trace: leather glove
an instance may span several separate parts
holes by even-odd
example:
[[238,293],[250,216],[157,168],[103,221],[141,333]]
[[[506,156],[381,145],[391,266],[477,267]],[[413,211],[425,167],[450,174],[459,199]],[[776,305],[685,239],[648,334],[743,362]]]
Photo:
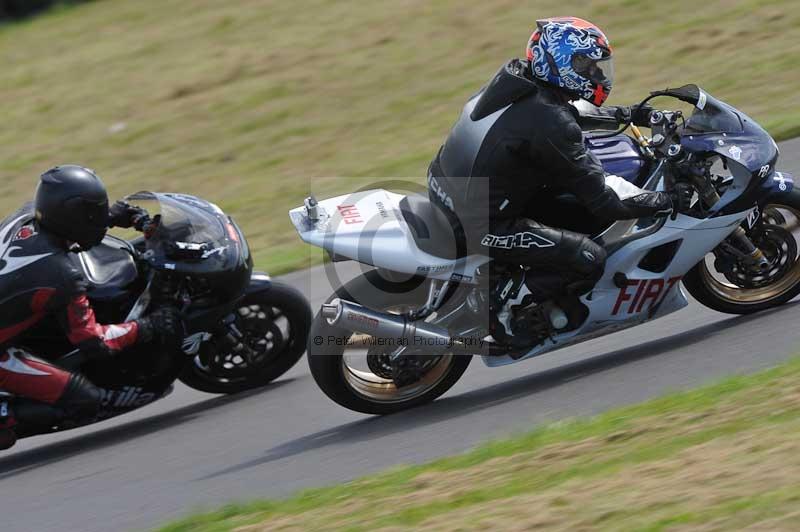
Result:
[[678,214],[688,211],[691,207],[692,200],[694,193],[694,189],[689,183],[676,183],[671,192],[669,193],[674,207],[671,218],[672,220],[676,219]]
[[616,120],[621,123],[627,123],[631,122],[637,126],[646,127],[650,126],[650,115],[654,110],[654,108],[648,104],[643,104],[640,109],[638,105],[630,106],[623,106],[617,107],[615,114]]
[[673,211],[673,203],[671,197],[667,193],[661,192],[646,192],[623,200],[622,202],[633,215],[631,218],[651,217],[662,217],[669,216]]
[[146,239],[148,239],[155,234],[159,227],[161,222],[161,215],[157,213],[152,219],[148,216],[145,216],[141,223],[141,228],[136,228],[141,231]]
[[146,342],[155,341],[167,347],[180,347],[184,336],[184,327],[178,310],[174,306],[167,305],[156,310],[136,321],[139,329],[139,341]]
[[114,203],[109,210],[109,227],[129,228],[133,227],[138,230],[141,231],[145,223],[149,221],[149,217],[146,211],[139,207],[133,206],[121,200]]

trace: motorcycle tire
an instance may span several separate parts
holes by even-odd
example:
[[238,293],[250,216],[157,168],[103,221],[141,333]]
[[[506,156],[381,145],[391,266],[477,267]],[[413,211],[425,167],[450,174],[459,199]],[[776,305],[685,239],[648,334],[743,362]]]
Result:
[[[398,388],[393,381],[350,368],[345,358],[345,350],[352,333],[329,324],[319,313],[312,323],[308,344],[308,362],[313,377],[320,388],[329,398],[344,407],[361,413],[383,415],[396,413],[428,403],[445,393],[459,380],[471,362],[473,356],[444,354],[418,381]],[[394,309],[418,307],[424,303],[429,282],[420,283],[418,279],[412,279],[403,283],[390,282],[383,278],[378,271],[373,270],[347,283],[328,298],[328,301],[338,298],[355,302],[375,310],[390,311]]]
[[270,355],[263,364],[257,366],[244,376],[237,378],[222,377],[200,363],[198,357],[184,369],[179,378],[186,385],[200,391],[218,394],[232,394],[266,385],[292,368],[305,352],[306,342],[312,318],[310,306],[302,293],[290,286],[274,281],[268,290],[248,295],[242,301],[240,308],[255,305],[277,309],[286,320],[290,331],[289,338],[282,338],[281,347],[276,356]]
[[[715,279],[712,273],[713,266],[709,266],[705,257],[684,276],[683,284],[692,296],[703,305],[719,312],[742,315],[758,312],[784,304],[800,294],[800,256],[795,249],[791,256],[786,259],[793,261],[782,275],[771,284],[756,289],[740,288],[728,283]],[[776,216],[786,223],[785,215],[789,214],[796,228],[800,230],[800,190],[796,189],[789,192],[774,195],[763,210],[762,217]],[[793,245],[789,241],[787,247]]]

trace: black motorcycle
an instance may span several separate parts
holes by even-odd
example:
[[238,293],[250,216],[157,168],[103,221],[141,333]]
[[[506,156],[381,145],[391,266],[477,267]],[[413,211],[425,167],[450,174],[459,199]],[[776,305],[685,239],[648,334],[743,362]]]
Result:
[[176,305],[180,310],[186,333],[182,341],[173,342],[173,346],[150,344],[138,345],[111,358],[90,359],[70,345],[54,320],[46,320],[26,333],[21,343],[67,369],[80,371],[94,383],[106,390],[101,415],[89,420],[65,420],[50,430],[58,431],[110,418],[148,404],[169,394],[176,379],[193,388],[204,392],[229,394],[265,385],[290,369],[303,355],[311,320],[310,306],[301,293],[286,285],[273,281],[265,273],[253,272],[253,260],[244,235],[233,219],[215,205],[197,197],[183,194],[140,192],[124,199],[130,203],[145,208],[152,217],[144,234],[128,240],[107,234],[101,245],[73,255],[90,284],[89,296],[100,323],[115,323],[132,320],[161,305]]

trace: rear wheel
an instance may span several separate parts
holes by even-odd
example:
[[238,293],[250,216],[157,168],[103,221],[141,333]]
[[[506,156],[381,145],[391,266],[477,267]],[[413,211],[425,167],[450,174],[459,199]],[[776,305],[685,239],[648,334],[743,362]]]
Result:
[[197,355],[181,374],[180,379],[184,384],[201,391],[212,393],[235,393],[265,385],[289,370],[303,354],[311,321],[311,310],[303,294],[291,287],[274,281],[268,290],[252,294],[245,297],[236,312],[236,326],[243,336],[242,340],[256,355],[249,360],[234,351],[214,349],[213,342],[208,342],[208,352]]
[[[312,324],[308,345],[308,360],[312,375],[324,393],[338,404],[355,411],[371,414],[390,414],[431,402],[451,388],[466,370],[471,360],[471,356],[446,353],[426,359],[419,378],[413,382],[398,385],[392,379],[388,353],[391,348],[381,347],[367,335],[356,335],[349,331],[331,326],[319,313]],[[327,301],[338,298],[355,302],[375,310],[399,314],[422,305],[426,298],[428,282],[421,284],[413,280],[403,283],[392,283],[382,278],[377,271],[370,271],[348,283],[333,294]]]
[[768,267],[759,271],[744,264],[736,263],[726,268],[722,274],[718,270],[715,254],[710,253],[687,273],[683,281],[688,291],[702,304],[717,311],[734,314],[748,314],[781,305],[800,294],[800,261],[798,241],[800,234],[800,191],[794,190],[789,193],[778,196],[763,209],[760,229],[749,236],[754,244],[761,249],[769,262]]

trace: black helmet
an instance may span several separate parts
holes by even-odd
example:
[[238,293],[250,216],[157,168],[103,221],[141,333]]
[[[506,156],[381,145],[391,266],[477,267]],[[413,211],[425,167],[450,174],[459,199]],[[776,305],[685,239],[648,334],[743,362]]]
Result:
[[86,250],[100,243],[107,231],[109,212],[107,191],[101,180],[92,170],[76,165],[64,165],[54,167],[41,175],[34,202],[36,218],[45,230],[70,241],[76,242]]

